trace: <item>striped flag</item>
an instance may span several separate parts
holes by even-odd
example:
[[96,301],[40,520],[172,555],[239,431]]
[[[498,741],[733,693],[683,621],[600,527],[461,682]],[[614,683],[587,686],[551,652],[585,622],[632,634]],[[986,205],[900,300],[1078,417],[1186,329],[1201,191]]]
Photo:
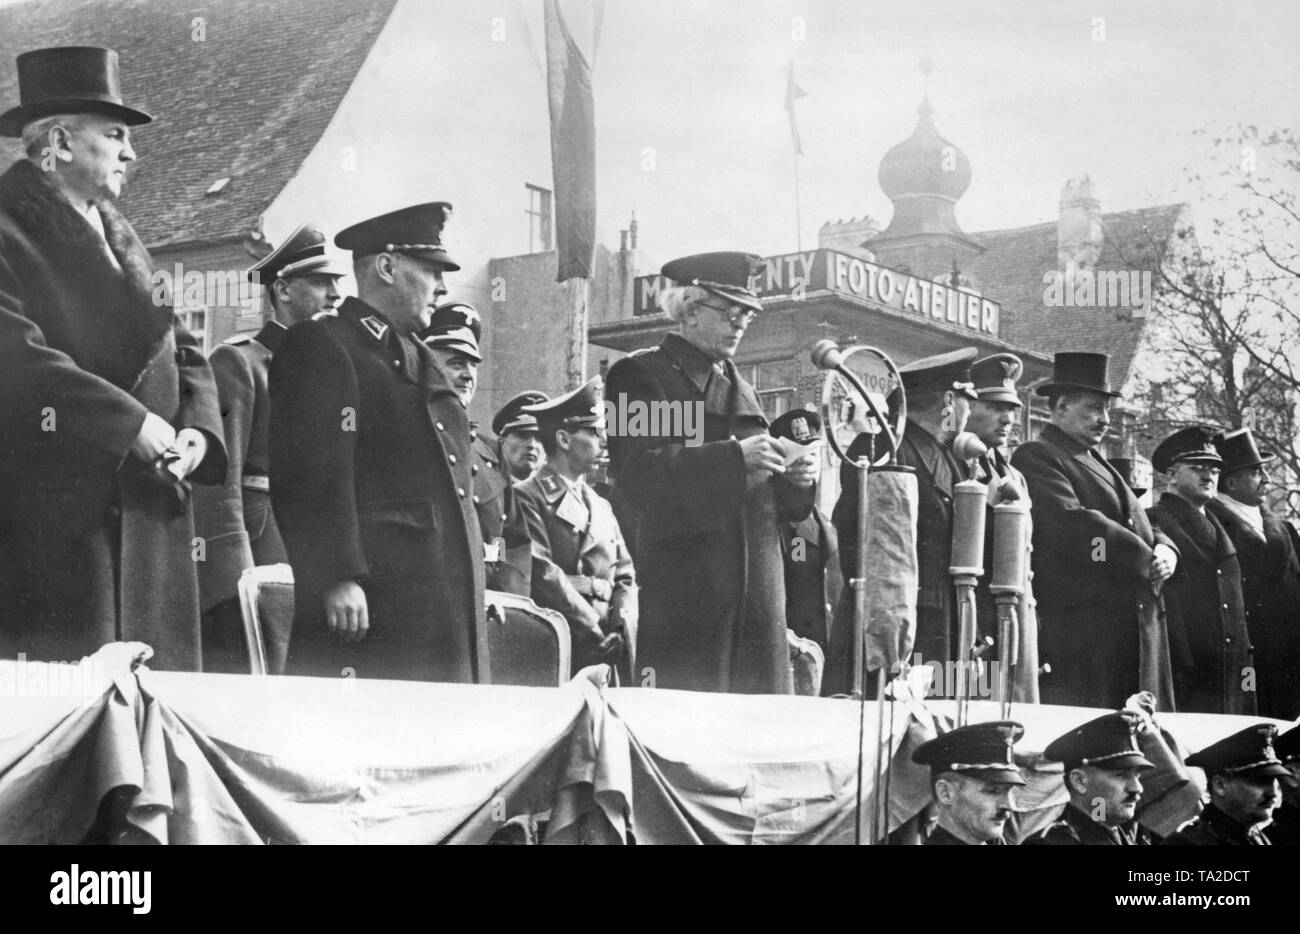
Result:
[[797,155],[802,155],[801,140],[797,124],[795,109],[795,101],[806,96],[806,92],[797,85],[794,72],[793,60],[791,59],[788,66],[788,75],[784,106],[789,116],[791,134],[794,150]]

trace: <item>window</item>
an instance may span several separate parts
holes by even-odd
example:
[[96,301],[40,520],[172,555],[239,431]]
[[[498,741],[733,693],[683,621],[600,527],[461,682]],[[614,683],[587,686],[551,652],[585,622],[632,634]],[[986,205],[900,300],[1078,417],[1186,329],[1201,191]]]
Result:
[[742,374],[756,390],[765,415],[770,421],[783,414],[798,403],[795,397],[795,365],[793,361],[775,361],[770,363],[749,365],[743,368]]
[[526,213],[529,219],[529,253],[546,252],[553,249],[552,226],[552,208],[553,196],[550,190],[526,183],[525,186],[528,193],[529,203]]
[[207,326],[208,320],[207,308],[200,306],[188,308],[177,308],[176,311],[186,329],[190,331],[201,343],[202,352],[207,355],[209,351],[210,337]]

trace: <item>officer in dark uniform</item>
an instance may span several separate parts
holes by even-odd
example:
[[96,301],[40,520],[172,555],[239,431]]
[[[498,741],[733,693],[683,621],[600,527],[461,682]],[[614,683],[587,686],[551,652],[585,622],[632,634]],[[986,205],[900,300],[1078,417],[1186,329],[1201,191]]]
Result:
[[209,358],[217,383],[229,463],[226,481],[219,487],[197,487],[194,492],[196,534],[204,540],[205,556],[198,565],[203,622],[204,671],[248,672],[248,661],[236,584],[245,568],[286,562],[288,558],[273,514],[269,490],[269,409],[268,376],[271,358],[288,328],[317,314],[332,311],[339,300],[338,279],[347,273],[327,252],[325,235],[312,224],[304,224],[247,272],[248,280],[265,286],[270,315],[259,332],[234,335],[214,349]]
[[1163,589],[1178,711],[1249,715],[1257,712],[1256,685],[1253,678],[1253,656],[1247,627],[1240,565],[1230,535],[1206,505],[1216,496],[1220,468],[1223,462],[1213,442],[1216,429],[1192,425],[1174,433],[1160,443],[1152,454],[1153,469],[1168,476],[1169,484],[1158,503],[1147,511],[1153,527],[1169,537],[1181,555],[1178,567]]
[[537,423],[534,417],[522,411],[523,407],[547,401],[548,396],[532,389],[518,394],[507,402],[493,417],[492,428],[498,439],[499,457],[509,477],[521,482],[528,479],[545,461],[545,453],[537,434]]
[[638,605],[634,566],[610,504],[591,490],[584,476],[599,460],[605,448],[605,420],[598,376],[572,392],[522,410],[537,419],[539,435],[547,454],[547,464],[516,488],[534,547],[533,599],[540,605],[562,612],[569,624],[572,640],[574,670],[595,663],[617,664],[625,684],[632,676]]
[[1092,720],[1055,739],[1044,751],[1044,759],[1064,762],[1065,784],[1071,799],[1061,817],[1037,836],[1025,841],[1026,845],[1153,845],[1154,835],[1136,822],[1136,810],[1142,795],[1141,772],[1156,767],[1140,751],[1136,735],[1142,727],[1141,716],[1131,711],[1119,711]]
[[1164,845],[1271,845],[1273,841],[1265,829],[1279,801],[1279,779],[1290,777],[1290,773],[1275,753],[1273,743],[1278,730],[1272,723],[1261,723],[1242,730],[1187,757],[1186,764],[1204,769],[1207,777],[1210,802],[1198,817],[1164,840]]
[[[951,446],[956,435],[965,429],[971,401],[976,399],[969,367],[978,355],[976,348],[963,349],[918,360],[899,368],[907,401],[908,416],[897,454],[898,465],[915,468],[917,476],[917,553],[919,588],[916,613],[917,623],[914,648],[919,664],[956,661],[957,609],[952,578],[950,574],[954,484],[967,478],[968,469],[952,453]],[[841,465],[841,494],[831,515],[840,543],[840,562],[845,581],[856,573],[857,547],[858,478],[855,466]],[[852,682],[852,601],[845,599],[838,607],[827,671],[827,693],[849,692]],[[852,442],[847,453],[851,459],[869,453],[872,435],[861,435]]]
[[460,682],[487,681],[483,545],[472,497],[476,491],[469,423],[464,405],[417,334],[429,324],[433,307],[446,291],[442,274],[459,269],[442,245],[441,233],[451,205],[430,202],[357,223],[338,234],[334,244],[352,252],[359,297],[346,299],[336,315],[299,323],[286,334],[271,363],[271,496],[295,576],[295,621],[288,662],[289,673]]
[[924,845],[1004,845],[1003,831],[1014,810],[1013,788],[1027,784],[1014,760],[1013,747],[1025,732],[1020,724],[1009,720],[963,726],[943,734],[917,748],[912,755],[912,762],[929,766],[938,821],[924,841]]
[[[475,477],[475,492],[472,498],[477,512],[483,541],[487,589],[528,596],[530,590],[531,552],[525,521],[518,508],[512,482],[501,472],[500,460],[494,446],[478,432],[476,423],[471,420],[472,456],[471,474]],[[477,371],[482,359],[478,342],[481,335],[481,317],[473,306],[460,302],[451,302],[437,306],[428,325],[421,333],[421,338],[432,352],[436,364],[455,390],[467,410],[477,388]]]
[[1278,737],[1275,747],[1278,756],[1289,773],[1289,777],[1279,778],[1282,803],[1273,815],[1273,822],[1268,831],[1270,839],[1276,844],[1287,845],[1300,845],[1300,727],[1293,727]]

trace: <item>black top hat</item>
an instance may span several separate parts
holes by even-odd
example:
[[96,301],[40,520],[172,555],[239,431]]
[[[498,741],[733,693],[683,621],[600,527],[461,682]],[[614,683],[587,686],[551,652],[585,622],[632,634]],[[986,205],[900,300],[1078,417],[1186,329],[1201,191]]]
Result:
[[1208,776],[1221,775],[1259,779],[1274,777],[1288,777],[1290,773],[1278,757],[1272,745],[1278,731],[1276,726],[1270,723],[1260,723],[1246,728],[1200,750],[1186,759],[1186,764],[1204,769]]
[[1244,469],[1263,465],[1273,460],[1276,455],[1272,452],[1259,450],[1252,432],[1248,427],[1232,431],[1221,433],[1214,438],[1214,444],[1224,463],[1222,469],[1225,474]]
[[673,260],[663,265],[660,273],[680,286],[696,285],[754,311],[762,311],[762,306],[751,286],[751,281],[762,268],[762,258],[753,253],[724,251],[691,255]]
[[1063,762],[1067,770],[1089,765],[1116,772],[1130,767],[1153,768],[1154,764],[1143,755],[1137,743],[1137,734],[1141,718],[1130,712],[1121,711],[1104,715],[1075,728],[1051,742],[1044,751],[1044,759]]
[[989,723],[971,724],[953,730],[923,744],[912,753],[912,761],[919,764],[929,764],[932,778],[946,772],[954,772],[987,781],[1025,785],[1025,781],[1014,760],[1013,745],[1024,734],[1023,726],[1010,720]]
[[456,271],[460,269],[445,250],[441,242],[442,229],[452,212],[451,204],[444,202],[431,202],[404,208],[362,221],[339,232],[333,242],[341,249],[348,250],[359,256],[398,252],[417,254],[442,265],[449,271]]
[[0,136],[21,137],[23,127],[34,120],[58,114],[97,113],[119,118],[129,126],[150,123],[153,118],[147,113],[124,105],[120,92],[118,55],[115,51],[96,47],[58,47],[30,51],[16,56],[20,104],[0,115]]
[[820,413],[810,408],[797,408],[789,410],[774,420],[769,427],[769,433],[772,437],[789,439],[805,445],[817,440],[821,437],[823,423]]
[[492,420],[492,430],[499,437],[511,432],[537,431],[538,427],[537,417],[530,412],[523,411],[524,407],[546,402],[549,399],[547,395],[538,391],[524,391],[515,396],[497,411]]
[[1108,458],[1109,462],[1121,476],[1137,498],[1141,498],[1146,492],[1148,488],[1137,486],[1135,476],[1135,461],[1131,458]]
[[482,361],[478,343],[482,326],[481,316],[473,306],[462,302],[449,302],[436,307],[431,317],[430,324],[419,333],[419,337],[427,346],[460,352],[477,362]]
[[1212,441],[1219,429],[1198,425],[1194,425],[1179,430],[1162,441],[1152,454],[1153,469],[1160,473],[1164,473],[1178,463],[1198,463],[1220,466],[1224,463]]
[[1023,364],[1020,358],[1010,353],[1000,353],[978,360],[971,365],[970,372],[975,391],[979,399],[986,402],[1003,402],[1022,405],[1015,385],[1023,372]]
[[593,377],[580,387],[548,401],[524,406],[521,411],[536,417],[540,431],[586,427],[603,428],[605,424],[601,377]]
[[340,276],[347,274],[326,251],[326,236],[312,224],[304,224],[287,237],[278,247],[247,270],[247,278],[251,281],[260,283],[269,287],[276,279],[309,274]]
[[976,348],[969,347],[916,360],[899,368],[905,393],[955,391],[972,400],[978,399],[972,382],[971,365],[978,355]]
[[1061,352],[1054,355],[1054,368],[1052,380],[1036,388],[1037,395],[1048,396],[1071,390],[1085,390],[1116,398],[1122,394],[1111,390],[1108,377],[1109,355],[1100,353],[1082,352]]

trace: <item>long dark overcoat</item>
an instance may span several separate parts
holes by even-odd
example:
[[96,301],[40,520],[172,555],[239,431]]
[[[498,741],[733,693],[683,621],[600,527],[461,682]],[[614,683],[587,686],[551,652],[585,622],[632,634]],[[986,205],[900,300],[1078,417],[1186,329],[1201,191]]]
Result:
[[98,205],[106,236],[102,239],[35,164],[20,160],[0,178],[0,656],[73,661],[112,640],[140,640],[154,647],[154,668],[198,671],[201,666],[198,593],[192,511],[187,488],[155,482],[129,450],[149,411],[178,428],[195,427],[207,435],[208,452],[191,480],[215,484],[225,475],[226,461],[215,382],[197,340],[183,328],[161,288],[155,289],[151,259],[131,227],[110,203]]
[[1176,695],[1179,711],[1244,715],[1256,714],[1258,678],[1254,673],[1237,553],[1227,532],[1210,511],[1203,514],[1178,496],[1166,492],[1157,504],[1147,511],[1153,525],[1172,539],[1180,552],[1179,565],[1164,587]]
[[1300,714],[1300,539],[1290,524],[1264,510],[1262,535],[1216,499],[1206,505],[1227,531],[1237,552],[1247,619],[1259,680],[1259,714],[1292,721]]
[[1167,630],[1161,600],[1146,582],[1153,549],[1158,542],[1173,546],[1168,536],[1154,529],[1130,488],[1104,457],[1072,440],[1057,427],[1048,423],[1037,439],[1018,446],[1010,462],[1025,476],[1033,506],[1033,571],[1040,630],[1039,655],[1053,670],[1039,682],[1043,702],[1118,709],[1139,687],[1155,694],[1162,710],[1171,709],[1173,702]]
[[[482,545],[475,508],[470,429],[467,414],[422,342],[398,335],[376,311],[356,298],[347,298],[336,314],[301,322],[289,329],[271,363],[271,497],[295,578],[295,617],[287,664],[288,674],[467,682],[488,680],[488,672],[475,669],[484,649],[484,567]],[[371,629],[363,641],[348,644],[325,627],[322,592],[347,578],[361,583],[367,598]]]
[[[703,355],[678,334],[668,334],[658,348],[619,360],[608,372],[605,397],[620,413],[618,425],[610,425],[610,449],[617,519],[632,549],[642,593],[637,663],[643,682],[666,688],[741,693],[793,693],[786,631],[784,577],[777,522],[803,519],[813,506],[814,488],[798,488],[777,476],[748,489],[743,456],[737,441],[764,432],[768,425],[755,390],[737,374],[735,382],[717,371]],[[684,433],[639,431],[629,417],[654,402],[703,407],[703,433],[697,445]]]

